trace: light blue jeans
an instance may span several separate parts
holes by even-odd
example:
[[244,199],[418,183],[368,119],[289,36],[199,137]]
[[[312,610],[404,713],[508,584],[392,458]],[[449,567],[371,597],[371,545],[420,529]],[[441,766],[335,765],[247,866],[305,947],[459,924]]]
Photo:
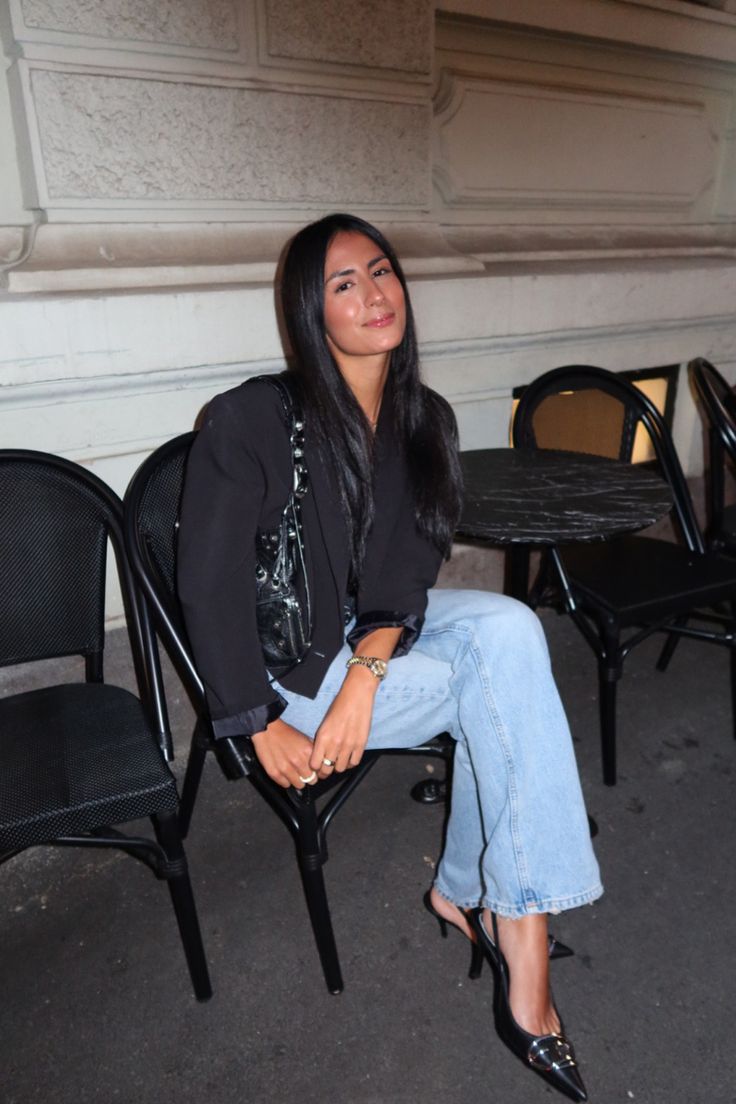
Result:
[[[420,638],[408,655],[391,661],[388,674],[376,694],[369,749],[412,747],[445,730],[456,740],[450,812],[443,855],[438,866],[435,886],[444,897],[461,907],[487,906],[500,915],[512,918],[535,912],[555,912],[589,903],[602,893],[568,726],[552,675],[543,629],[535,613],[513,599],[482,591],[438,589],[430,592],[426,619]],[[345,664],[351,653],[347,644],[333,661],[314,701],[277,686],[289,704],[282,718],[312,738],[345,676]]]

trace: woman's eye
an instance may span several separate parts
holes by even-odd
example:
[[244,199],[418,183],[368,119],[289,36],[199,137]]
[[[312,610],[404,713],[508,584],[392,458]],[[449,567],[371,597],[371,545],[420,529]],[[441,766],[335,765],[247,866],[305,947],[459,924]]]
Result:
[[390,274],[392,270],[389,265],[385,265],[373,270],[372,274],[374,277],[383,275]]
[[339,285],[335,288],[336,294],[343,291],[349,289],[352,285],[351,281],[346,281]]

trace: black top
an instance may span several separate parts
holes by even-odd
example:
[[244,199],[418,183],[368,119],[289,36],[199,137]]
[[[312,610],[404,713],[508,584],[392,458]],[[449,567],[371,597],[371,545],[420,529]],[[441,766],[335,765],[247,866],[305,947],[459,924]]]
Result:
[[649,468],[581,453],[503,448],[461,452],[465,484],[465,501],[457,535],[501,544],[526,543],[548,545],[578,541],[604,540],[612,536],[648,527],[672,508],[672,496],[669,486]]
[[[255,605],[255,536],[257,528],[269,529],[277,526],[292,482],[292,466],[287,427],[279,397],[269,384],[255,378],[217,397],[210,404],[190,454],[183,496],[178,549],[178,591],[197,668],[204,684],[216,737],[260,732],[285,709],[285,702],[273,689],[264,666],[256,628]],[[421,632],[429,588],[435,583],[442,556],[417,530],[408,470],[393,435],[390,389],[387,385],[376,435],[375,452],[376,518],[366,545],[365,564],[355,597],[356,624],[348,639],[352,646],[366,633],[380,627],[404,626],[395,655],[406,653]],[[348,534],[334,483],[309,432],[308,416],[304,435],[309,487],[301,506],[313,618],[312,647],[303,662],[278,680],[292,691],[314,698],[330,663],[344,642],[344,604],[347,593],[350,552]]]

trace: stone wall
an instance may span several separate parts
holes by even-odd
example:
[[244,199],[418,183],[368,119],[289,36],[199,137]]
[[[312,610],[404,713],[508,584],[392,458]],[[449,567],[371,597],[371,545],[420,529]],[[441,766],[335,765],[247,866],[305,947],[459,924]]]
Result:
[[[727,3],[707,5],[664,0],[378,0],[368,9],[310,0],[0,0],[3,67],[0,79],[0,442],[49,449],[91,465],[119,491],[148,450],[188,426],[211,395],[251,374],[278,369],[284,360],[273,310],[272,284],[278,255],[295,227],[332,209],[348,209],[379,223],[396,243],[410,274],[427,379],[454,403],[465,448],[506,442],[511,390],[547,368],[574,360],[624,369],[678,363],[705,354],[736,378],[736,163],[735,158],[736,16]],[[701,430],[688,388],[681,379],[675,425],[677,446],[691,475],[702,469]]]

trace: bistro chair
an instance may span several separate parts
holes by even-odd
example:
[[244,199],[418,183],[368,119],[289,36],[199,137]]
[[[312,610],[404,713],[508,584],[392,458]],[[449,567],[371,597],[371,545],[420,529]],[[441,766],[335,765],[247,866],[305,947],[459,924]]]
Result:
[[[669,483],[673,496],[672,518],[680,543],[638,535],[618,537],[601,544],[569,545],[552,553],[565,607],[597,657],[604,783],[616,783],[616,692],[626,656],[638,644],[657,631],[669,634],[669,641],[684,635],[730,648],[732,704],[736,718],[736,562],[708,551],[698,524],[687,484],[668,429],[651,399],[615,373],[589,366],[568,366],[549,371],[528,385],[519,404],[512,433],[515,447],[575,450],[630,462],[636,428],[641,426],[648,436],[662,477]],[[580,443],[576,450],[569,433],[571,424],[579,430]],[[657,667],[667,666],[666,648]]]
[[171,440],[155,451],[142,465],[133,478],[125,495],[125,537],[131,563],[151,608],[158,633],[185,688],[196,715],[182,794],[180,821],[183,836],[187,834],[208,752],[213,752],[228,779],[246,778],[292,834],[309,915],[328,991],[336,995],[344,988],[322,869],[327,860],[326,832],[334,817],[383,754],[416,754],[451,759],[454,742],[445,733],[415,748],[391,752],[367,751],[358,766],[300,790],[281,788],[262,770],[248,738],[214,739],[204,691],[190,649],[176,591],[176,543],[180,502],[188,454],[196,433],[190,432]]
[[[178,820],[178,799],[175,781],[166,761],[169,749],[168,726],[152,632],[125,556],[122,532],[122,503],[100,479],[70,461],[44,453],[21,450],[0,450],[0,666],[75,655],[84,659],[84,680],[47,685],[0,698],[0,863],[36,845],[121,849],[147,865],[157,877],[167,882],[196,998],[206,1001],[212,993]],[[105,588],[108,541],[114,550],[140,696],[103,681]],[[153,838],[124,833],[114,827],[145,818],[152,820]]]
[[708,522],[707,533],[709,547],[714,550],[736,555],[736,504],[725,505],[725,489],[724,478],[727,462],[736,463],[736,397],[731,387],[714,366],[703,358],[695,358],[688,366],[688,371],[707,423],[709,443],[709,462],[706,472],[706,502]]

